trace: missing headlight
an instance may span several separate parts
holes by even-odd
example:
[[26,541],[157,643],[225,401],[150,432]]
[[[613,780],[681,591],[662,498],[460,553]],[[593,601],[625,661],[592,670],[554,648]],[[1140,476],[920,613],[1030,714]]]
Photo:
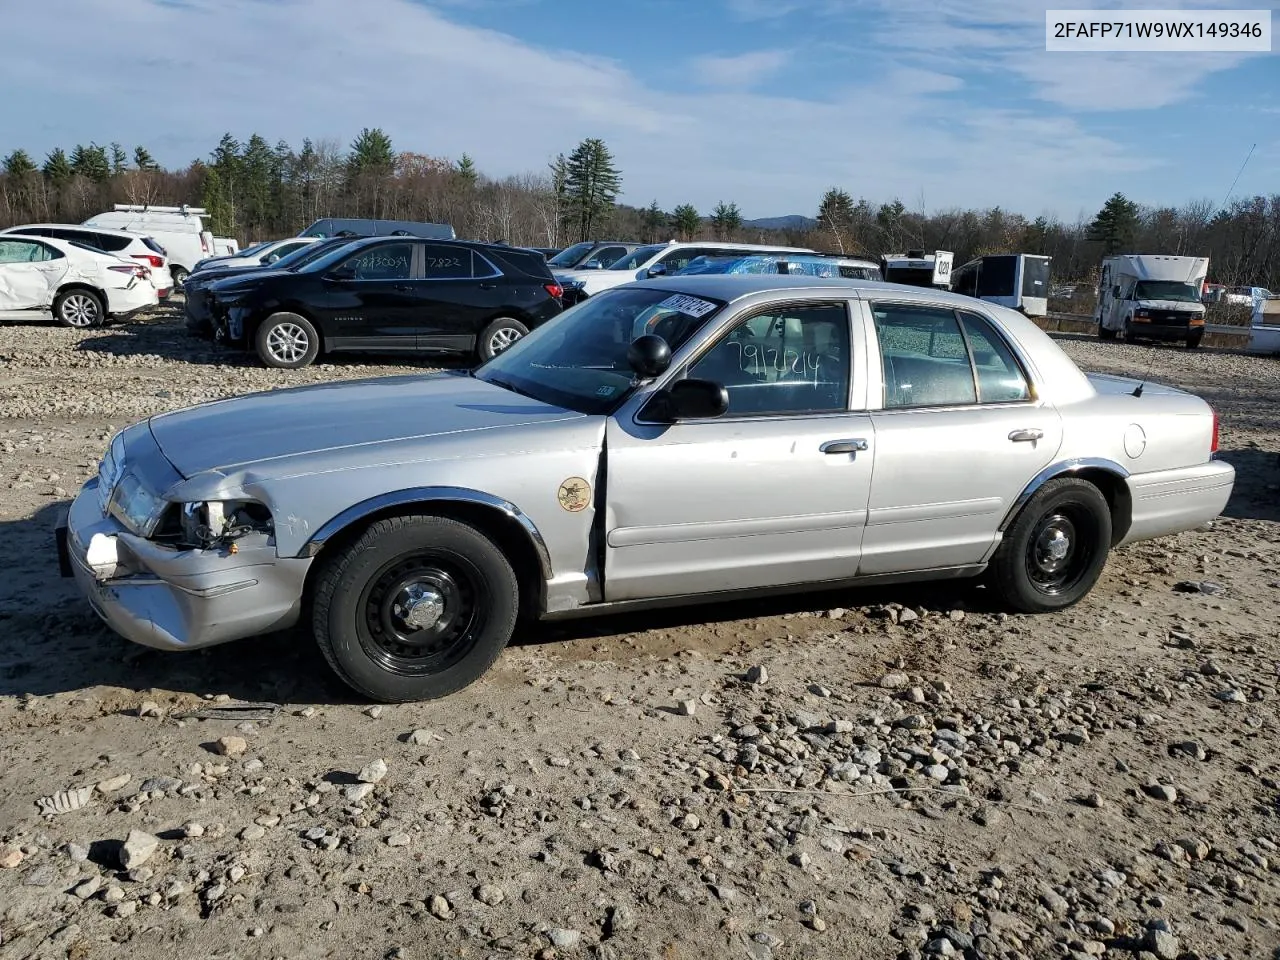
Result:
[[202,549],[232,542],[251,533],[272,534],[274,530],[271,514],[264,505],[251,501],[201,501],[181,504],[176,511],[177,516],[176,531],[171,524],[167,531],[171,538],[179,540],[179,545]]

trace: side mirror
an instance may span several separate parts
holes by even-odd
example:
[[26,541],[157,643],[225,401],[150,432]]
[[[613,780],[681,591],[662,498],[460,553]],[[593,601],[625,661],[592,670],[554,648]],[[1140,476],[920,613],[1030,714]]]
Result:
[[273,253],[267,255],[260,261],[265,265],[270,265],[280,259],[279,255],[273,252]]
[[1118,285],[1114,285],[1112,289],[1112,295],[1118,298],[1121,294],[1121,287]]
[[328,279],[337,281],[354,280],[357,276],[357,272],[355,267],[350,265],[341,265],[331,270],[327,275]]
[[592,259],[584,262],[582,269],[603,269],[603,265],[598,259]]
[[645,408],[644,415],[656,421],[667,423],[690,419],[706,419],[720,417],[727,411],[729,404],[728,392],[724,385],[708,380],[686,378],[675,382],[667,389],[655,395]]
[[670,364],[671,352],[669,345],[663,338],[653,334],[646,334],[636,339],[628,346],[627,357],[629,365],[638,376],[649,379],[659,376],[667,370]]
[[646,275],[651,278],[661,276],[667,274],[667,269],[665,265],[661,263],[656,263],[647,270]]

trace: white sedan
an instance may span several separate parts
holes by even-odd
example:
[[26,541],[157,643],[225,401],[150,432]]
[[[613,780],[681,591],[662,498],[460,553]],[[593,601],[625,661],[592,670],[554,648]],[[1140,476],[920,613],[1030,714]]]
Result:
[[158,304],[159,298],[148,267],[76,242],[29,235],[7,234],[0,236],[0,311],[52,311],[54,319],[66,326],[82,328],[100,325],[109,317],[121,318]]

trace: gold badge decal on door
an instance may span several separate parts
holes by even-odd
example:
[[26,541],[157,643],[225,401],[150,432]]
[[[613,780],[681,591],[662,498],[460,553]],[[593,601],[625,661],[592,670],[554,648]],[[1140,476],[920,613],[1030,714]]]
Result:
[[570,512],[578,512],[589,506],[591,489],[589,484],[583,479],[579,477],[571,477],[563,482],[558,489],[558,500],[563,509]]

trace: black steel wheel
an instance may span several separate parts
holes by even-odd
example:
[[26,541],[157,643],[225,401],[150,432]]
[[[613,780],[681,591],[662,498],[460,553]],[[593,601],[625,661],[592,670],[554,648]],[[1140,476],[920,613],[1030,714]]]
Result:
[[315,638],[331,667],[350,687],[375,700],[399,702],[439,698],[465,687],[485,673],[500,654],[514,630],[519,605],[517,577],[502,551],[478,529],[454,520],[430,515],[388,518],[371,525],[360,538],[331,557],[321,558],[312,613]]
[[1069,477],[1050,480],[1030,500],[1007,531],[991,563],[991,581],[1011,607],[1024,612],[1046,612],[1071,606],[1087,594],[1099,578],[1111,546],[1112,526],[1109,504],[1098,488],[1088,481]]

